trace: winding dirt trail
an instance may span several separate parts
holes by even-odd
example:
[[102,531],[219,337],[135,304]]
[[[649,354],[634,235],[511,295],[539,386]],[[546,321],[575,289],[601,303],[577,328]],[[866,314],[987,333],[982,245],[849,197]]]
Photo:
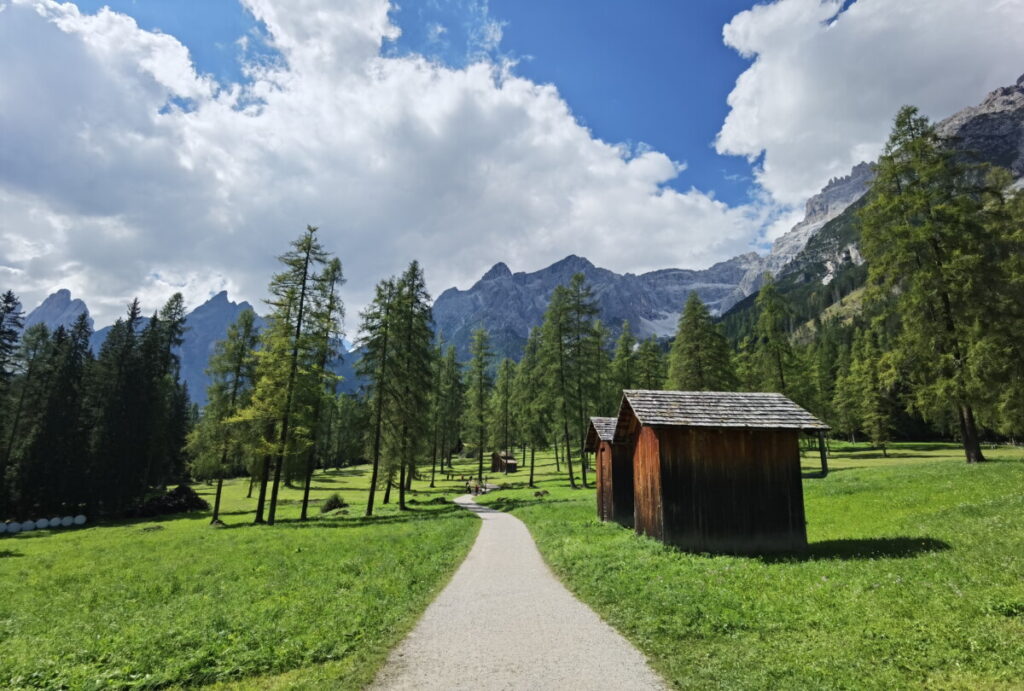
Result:
[[455,501],[484,520],[475,544],[449,584],[429,607],[412,632],[392,652],[370,689],[666,689],[666,685],[647,665],[644,656],[574,596],[555,577],[543,561],[524,523],[511,515],[478,505],[466,494]]

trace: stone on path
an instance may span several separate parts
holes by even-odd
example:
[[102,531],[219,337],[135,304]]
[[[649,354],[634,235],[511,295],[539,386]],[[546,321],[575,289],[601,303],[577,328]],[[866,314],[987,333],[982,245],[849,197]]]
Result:
[[455,501],[478,515],[484,522],[474,546],[448,585],[426,611],[412,632],[394,649],[370,689],[665,689],[666,685],[647,665],[644,656],[567,590],[544,563],[525,525],[514,516],[478,505],[467,494]]

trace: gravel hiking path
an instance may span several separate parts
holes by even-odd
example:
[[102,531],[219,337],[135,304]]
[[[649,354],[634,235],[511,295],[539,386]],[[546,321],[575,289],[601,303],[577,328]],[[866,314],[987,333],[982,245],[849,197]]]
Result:
[[666,685],[647,665],[644,656],[567,590],[544,563],[526,526],[514,516],[476,504],[468,494],[454,500],[484,521],[472,549],[451,580],[426,611],[412,632],[394,649],[370,689],[666,689]]

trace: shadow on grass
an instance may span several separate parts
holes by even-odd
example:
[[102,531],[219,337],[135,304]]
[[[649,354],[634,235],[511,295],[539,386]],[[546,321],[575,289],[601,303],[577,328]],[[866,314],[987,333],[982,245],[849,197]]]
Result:
[[21,552],[17,552],[12,550],[0,550],[0,558],[23,557],[24,556]]
[[488,507],[500,511],[509,512],[519,508],[543,504],[567,503],[579,501],[575,499],[551,499],[546,497],[542,498],[516,499],[502,497],[485,505]]
[[857,466],[848,466],[850,467],[830,468],[828,472],[823,474],[820,470],[812,471],[807,471],[805,470],[801,472],[801,479],[823,479],[833,474],[850,470],[864,469],[863,467]]
[[896,537],[890,538],[839,539],[811,543],[806,551],[798,554],[784,554],[762,555],[756,558],[766,562],[807,561],[830,560],[844,561],[911,558],[927,553],[949,551],[953,547],[942,540],[926,537]]
[[[302,529],[313,528],[325,528],[329,529],[350,528],[399,523],[406,523],[443,518],[448,518],[452,515],[462,511],[457,505],[453,504],[436,509],[423,509],[410,507],[406,511],[368,517],[364,516],[328,517],[313,517],[305,521],[296,518],[278,519],[272,528]],[[222,529],[232,529],[258,527],[258,523],[246,522],[225,525]],[[466,511],[466,517],[472,516]]]

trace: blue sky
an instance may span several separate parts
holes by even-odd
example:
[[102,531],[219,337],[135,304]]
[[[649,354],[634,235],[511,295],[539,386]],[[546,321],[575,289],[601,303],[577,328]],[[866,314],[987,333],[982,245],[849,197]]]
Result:
[[619,273],[674,268],[701,269],[750,251],[762,252],[802,219],[804,202],[829,180],[878,155],[897,109],[908,102],[938,120],[1015,81],[1024,67],[1024,0],[775,0],[761,4],[731,0],[403,0],[0,0],[0,289],[10,286],[31,306],[61,287],[86,300],[99,326],[110,322],[131,296],[155,306],[179,290],[192,306],[225,289],[235,299],[258,303],[281,250],[308,224],[320,225],[323,242],[346,265],[348,313],[356,315],[378,281],[419,259],[433,295],[453,286],[468,287],[499,260],[517,271],[534,271],[574,253]]
[[[683,191],[694,185],[733,205],[748,201],[752,181],[751,166],[744,157],[718,155],[712,142],[728,111],[726,99],[738,76],[751,63],[722,42],[722,27],[737,13],[752,6],[751,0],[716,0],[712,2],[681,2],[677,0],[645,0],[642,4],[623,0],[496,0],[489,4],[475,0],[413,0],[401,3],[390,15],[403,34],[383,49],[388,55],[420,54],[458,68],[482,56],[516,60],[515,72],[537,82],[555,84],[578,120],[607,142],[649,146],[688,166],[684,172],[667,184]],[[247,36],[247,58],[259,53],[269,59],[280,56],[265,44],[266,27],[233,0],[76,0],[82,11],[94,12],[105,6],[133,17],[142,28],[172,34],[188,47],[197,68],[224,83],[243,81],[238,40]],[[487,20],[499,23],[502,33],[499,47],[481,46],[480,25]]]

